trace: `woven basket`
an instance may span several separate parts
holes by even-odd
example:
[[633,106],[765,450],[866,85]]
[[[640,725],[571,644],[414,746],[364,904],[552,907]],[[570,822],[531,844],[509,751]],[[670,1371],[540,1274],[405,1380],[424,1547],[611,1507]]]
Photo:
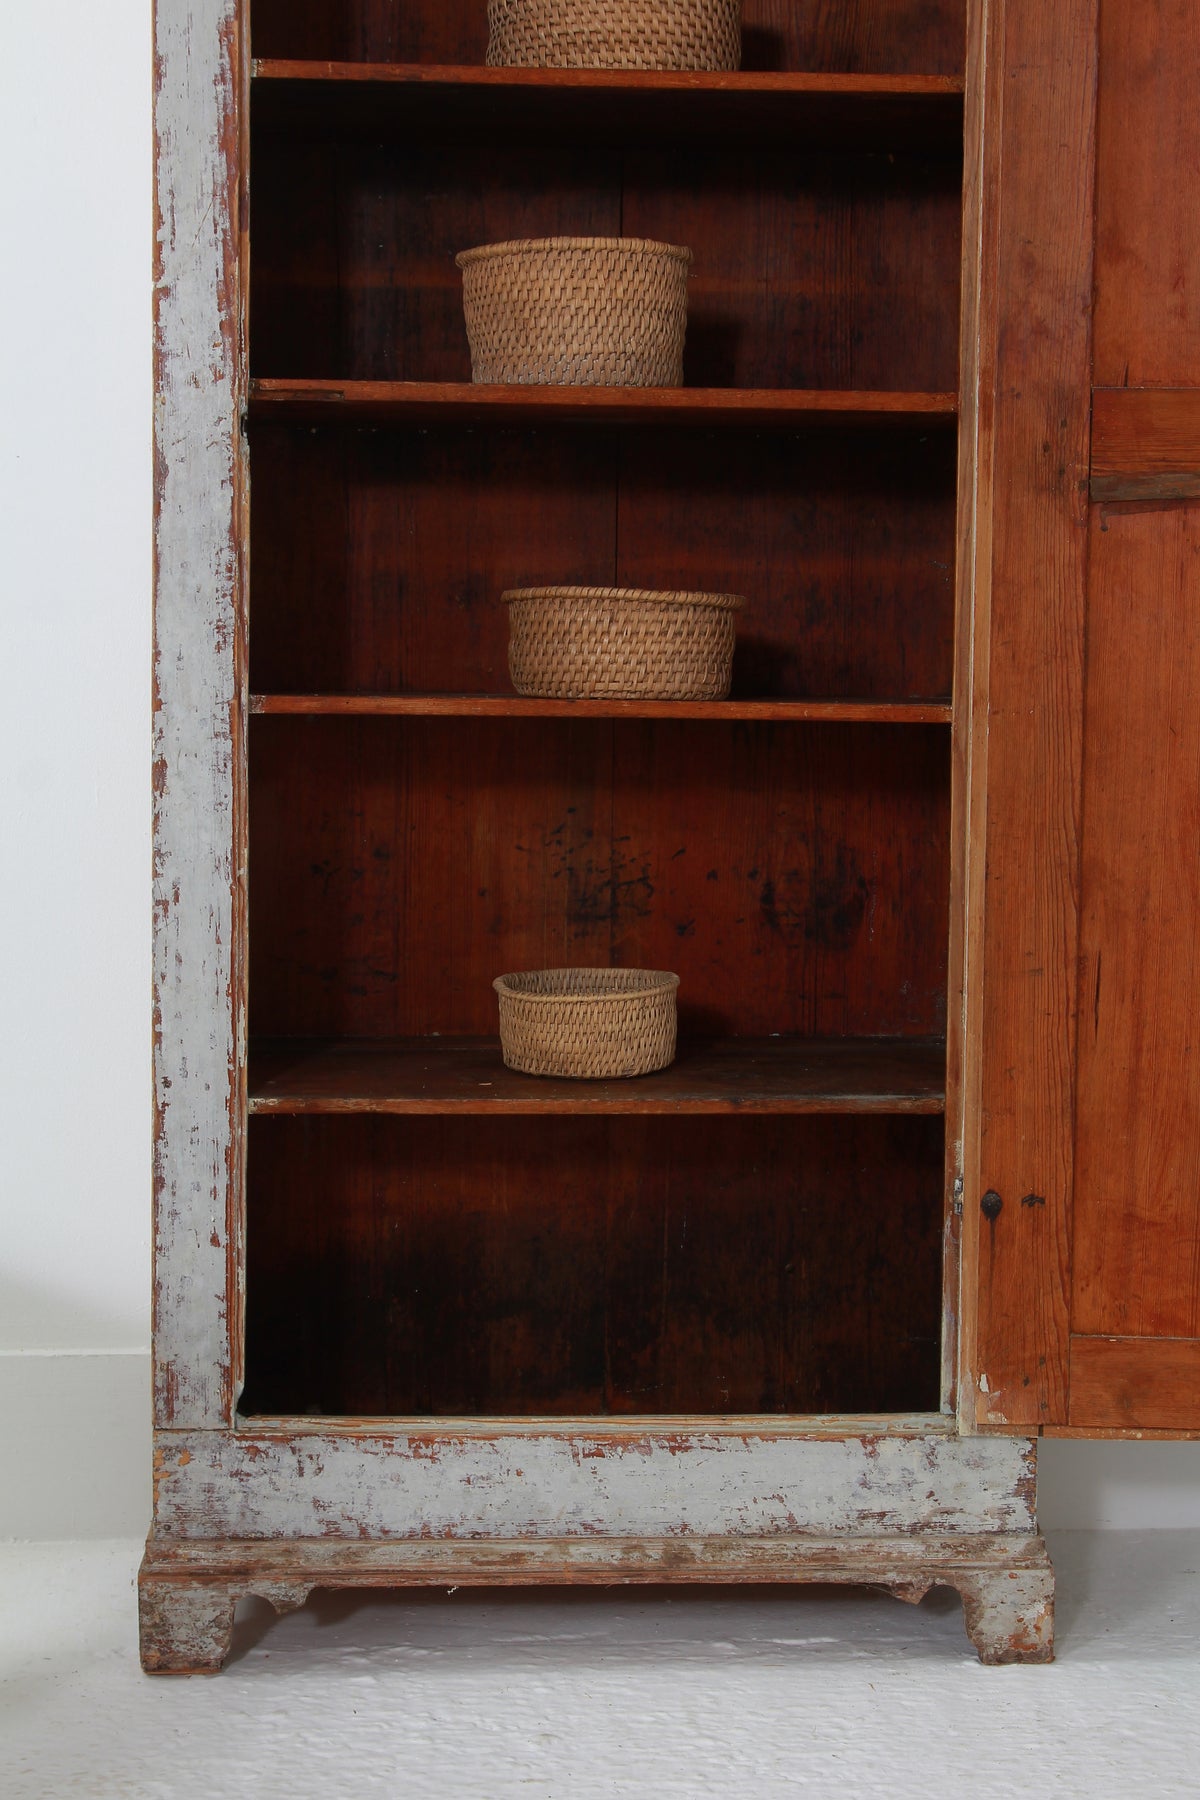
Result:
[[503,243],[466,250],[455,258],[463,274],[464,307],[475,383],[499,383],[660,387],[681,386],[690,250],[640,239],[557,238]]
[[510,612],[509,668],[516,692],[528,696],[570,698],[723,699],[729,693],[735,637],[735,614],[744,601],[736,595],[576,587],[550,587],[506,592],[502,597]]
[[509,974],[496,979],[503,1060],[508,1067],[530,1074],[576,1078],[627,1078],[666,1068],[674,1058],[676,1041],[676,992],[680,979],[673,973],[627,969],[571,968]]
[[489,42],[486,63],[496,66],[702,70],[737,70],[741,53],[741,0],[488,0]]

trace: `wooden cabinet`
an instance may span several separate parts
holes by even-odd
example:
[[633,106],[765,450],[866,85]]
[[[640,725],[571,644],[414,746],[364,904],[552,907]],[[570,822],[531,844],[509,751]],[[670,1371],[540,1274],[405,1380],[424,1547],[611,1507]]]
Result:
[[[416,5],[159,0],[156,1513],[141,1582],[147,1668],[216,1667],[242,1591],[294,1605],[316,1584],[740,1579],[874,1581],[911,1600],[936,1581],[956,1587],[985,1660],[1049,1655],[1052,1581],[1035,1519],[1035,1437],[1054,1428],[1197,1428],[1197,1100],[1184,1004],[1199,901],[1189,853],[1199,780],[1190,699],[1194,434],[1186,298],[1190,192],[1150,219],[1156,145],[1129,122],[1173,102],[1191,44],[1181,7],[940,0],[825,8],[746,0],[746,68],[736,77],[485,69],[483,0]],[[560,233],[663,237],[695,251],[682,391],[472,387],[454,253],[475,243]],[[670,704],[517,700],[506,682],[503,588],[554,581],[727,590],[748,595],[729,702]],[[516,1077],[499,1063],[491,978],[513,967],[613,962],[679,971],[681,1051],[671,1071],[633,1084]],[[1180,86],[1174,155],[1197,150]],[[1172,277],[1172,332],[1145,294]]]

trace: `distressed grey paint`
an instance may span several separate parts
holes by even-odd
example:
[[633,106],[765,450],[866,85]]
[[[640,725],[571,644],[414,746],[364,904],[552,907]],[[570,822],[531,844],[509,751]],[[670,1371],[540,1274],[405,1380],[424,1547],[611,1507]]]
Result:
[[156,1532],[165,1536],[390,1539],[451,1536],[504,1538],[738,1536],[806,1533],[1028,1533],[1036,1530],[1033,1501],[1036,1448],[1031,1440],[944,1436],[844,1438],[649,1431],[615,1440],[581,1432],[453,1433],[447,1428],[426,1434],[265,1436],[252,1433],[160,1434],[156,1458]]
[[156,636],[154,921],[156,1150],[155,1414],[159,1424],[216,1425],[231,1419],[229,1256],[230,1187],[237,1178],[230,1105],[236,1101],[238,1014],[234,904],[236,811],[240,780],[234,731],[239,702],[237,508],[240,477],[236,169],[227,145],[236,141],[237,0],[158,0],[156,19],[157,242],[156,249]]
[[1043,1540],[1029,1535],[943,1536],[923,1533],[907,1537],[872,1536],[736,1538],[473,1540],[420,1540],[389,1544],[325,1539],[272,1543],[226,1540],[160,1540],[150,1546],[139,1577],[143,1664],[148,1673],[216,1671],[230,1651],[235,1601],[246,1594],[259,1595],[283,1613],[302,1605],[314,1588],[426,1585],[510,1585],[536,1582],[621,1584],[702,1582],[859,1583],[886,1588],[902,1601],[917,1603],[933,1585],[956,1588],[963,1597],[966,1629],[984,1663],[1048,1661],[1053,1655],[1053,1574]]

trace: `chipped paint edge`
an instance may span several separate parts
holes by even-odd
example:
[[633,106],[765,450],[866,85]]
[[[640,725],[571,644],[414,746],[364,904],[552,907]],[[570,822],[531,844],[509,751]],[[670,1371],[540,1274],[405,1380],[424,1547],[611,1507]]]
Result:
[[427,1430],[359,1435],[276,1436],[243,1432],[159,1432],[155,1444],[155,1533],[156,1537],[386,1540],[512,1538],[744,1537],[804,1533],[1004,1533],[1036,1531],[1036,1441],[1000,1437],[913,1436],[807,1437],[648,1430],[620,1439],[601,1430],[480,1434],[434,1426]]
[[245,468],[240,426],[244,385],[244,351],[239,249],[239,159],[242,10],[239,0],[157,0],[155,16],[155,328],[154,989],[155,1213],[154,1388],[157,1423],[216,1427],[230,1422],[234,1406],[242,1099],[241,844],[244,801],[241,741],[244,677],[241,607]]

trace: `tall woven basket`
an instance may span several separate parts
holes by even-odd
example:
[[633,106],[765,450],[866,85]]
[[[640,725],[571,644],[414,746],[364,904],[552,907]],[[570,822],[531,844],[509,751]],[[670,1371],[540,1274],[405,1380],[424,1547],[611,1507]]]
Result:
[[681,385],[687,310],[687,282],[692,253],[686,248],[640,239],[558,238],[501,243],[463,251],[455,258],[463,274],[464,309],[475,383],[498,383],[668,387]]
[[508,1067],[528,1074],[574,1078],[628,1078],[668,1067],[675,1056],[677,975],[668,972],[602,968],[545,969],[497,977],[502,1058]]
[[495,66],[685,70],[737,70],[741,55],[741,0],[489,0],[488,64]]
[[737,595],[576,587],[551,587],[507,591],[502,597],[509,610],[509,668],[515,689],[522,695],[565,698],[724,699],[729,693],[736,633],[735,618],[744,601]]

